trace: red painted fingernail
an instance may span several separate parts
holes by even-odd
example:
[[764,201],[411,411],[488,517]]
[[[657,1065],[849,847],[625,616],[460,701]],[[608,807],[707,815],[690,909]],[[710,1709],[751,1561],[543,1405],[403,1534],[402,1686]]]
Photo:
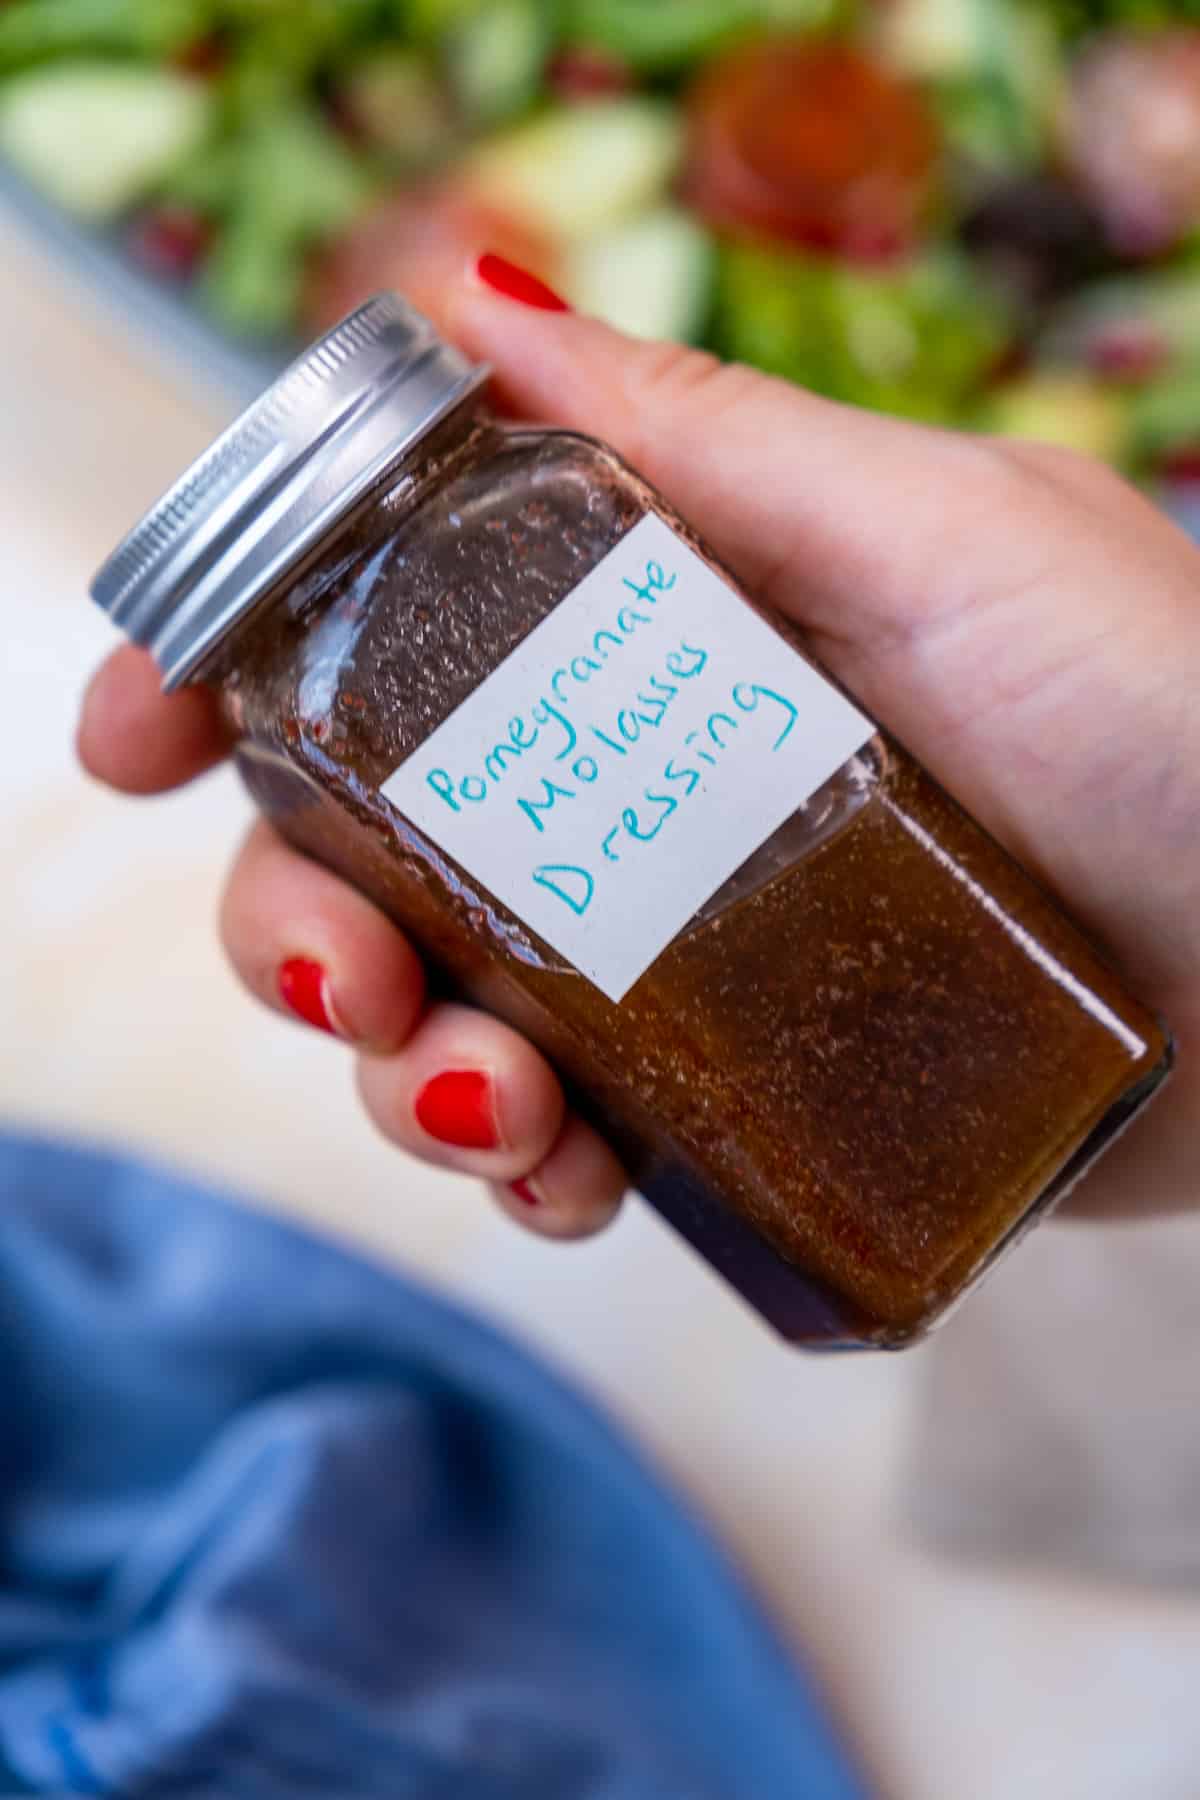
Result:
[[528,1180],[521,1178],[509,1183],[510,1191],[525,1204],[531,1207],[540,1207],[542,1203],[542,1198],[534,1189]]
[[486,1073],[469,1070],[450,1070],[433,1077],[419,1091],[414,1104],[415,1117],[424,1131],[441,1142],[460,1148],[486,1150],[496,1148],[500,1142],[492,1081]]
[[488,252],[480,256],[476,264],[476,274],[479,280],[490,288],[508,298],[537,309],[555,312],[565,312],[570,310],[567,302],[537,276],[495,253]]
[[287,960],[279,967],[277,978],[278,992],[285,1005],[299,1018],[310,1025],[334,1035],[341,1035],[330,996],[328,979],[322,965],[310,959],[295,957]]

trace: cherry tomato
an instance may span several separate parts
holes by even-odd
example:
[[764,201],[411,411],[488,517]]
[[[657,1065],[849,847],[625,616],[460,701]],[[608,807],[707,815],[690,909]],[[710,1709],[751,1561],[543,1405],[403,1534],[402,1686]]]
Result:
[[917,95],[860,51],[846,45],[790,39],[762,40],[721,60],[700,78],[689,100],[689,145],[684,184],[687,198],[714,226],[866,260],[886,259],[906,251],[919,229],[936,173],[939,145],[934,123]]

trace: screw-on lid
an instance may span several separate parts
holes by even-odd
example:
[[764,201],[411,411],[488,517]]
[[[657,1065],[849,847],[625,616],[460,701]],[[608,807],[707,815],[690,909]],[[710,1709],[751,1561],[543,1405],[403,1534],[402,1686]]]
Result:
[[394,294],[380,294],[351,314],[296,362],[209,448],[119,545],[92,580],[91,595],[132,640],[149,648],[163,672],[164,688],[174,688],[193,673],[219,640],[357,502],[408,449],[486,380],[487,372],[442,341],[428,321]]

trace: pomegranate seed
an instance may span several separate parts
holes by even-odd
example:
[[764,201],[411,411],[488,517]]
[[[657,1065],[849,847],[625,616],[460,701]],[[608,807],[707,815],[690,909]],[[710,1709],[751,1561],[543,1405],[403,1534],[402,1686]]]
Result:
[[1159,370],[1167,358],[1167,347],[1150,327],[1137,323],[1113,327],[1098,334],[1089,346],[1088,361],[1097,372],[1115,380],[1135,382],[1149,378]]
[[584,101],[627,92],[633,86],[630,71],[620,58],[596,47],[579,45],[562,48],[552,59],[548,71],[548,81],[552,92],[563,101]]
[[197,39],[176,52],[172,60],[174,66],[184,72],[206,78],[215,78],[223,72],[228,62],[228,46],[218,34],[212,34]]
[[1163,459],[1162,472],[1167,479],[1175,482],[1191,484],[1200,483],[1200,444],[1187,448],[1179,448]]
[[131,234],[130,249],[135,258],[158,275],[181,281],[191,276],[211,243],[213,232],[210,222],[200,213],[182,206],[164,206],[146,214],[136,222]]

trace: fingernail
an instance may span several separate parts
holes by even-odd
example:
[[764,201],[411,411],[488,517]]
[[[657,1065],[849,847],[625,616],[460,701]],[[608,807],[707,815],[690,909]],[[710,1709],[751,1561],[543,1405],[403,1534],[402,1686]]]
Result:
[[443,1072],[429,1080],[420,1090],[414,1103],[415,1117],[424,1131],[439,1141],[459,1148],[485,1150],[496,1148],[501,1142],[497,1120],[493,1084],[487,1073],[470,1070],[452,1070]]
[[277,976],[277,985],[280,998],[294,1015],[310,1025],[336,1036],[343,1036],[331,999],[328,977],[320,964],[310,959],[295,956],[280,964]]
[[542,1198],[535,1190],[530,1181],[524,1178],[520,1178],[509,1184],[510,1191],[521,1201],[526,1205],[533,1208],[540,1207],[543,1203]]
[[476,277],[485,285],[507,298],[537,309],[555,312],[566,312],[570,310],[567,302],[537,276],[495,253],[488,252],[480,256],[475,266]]

